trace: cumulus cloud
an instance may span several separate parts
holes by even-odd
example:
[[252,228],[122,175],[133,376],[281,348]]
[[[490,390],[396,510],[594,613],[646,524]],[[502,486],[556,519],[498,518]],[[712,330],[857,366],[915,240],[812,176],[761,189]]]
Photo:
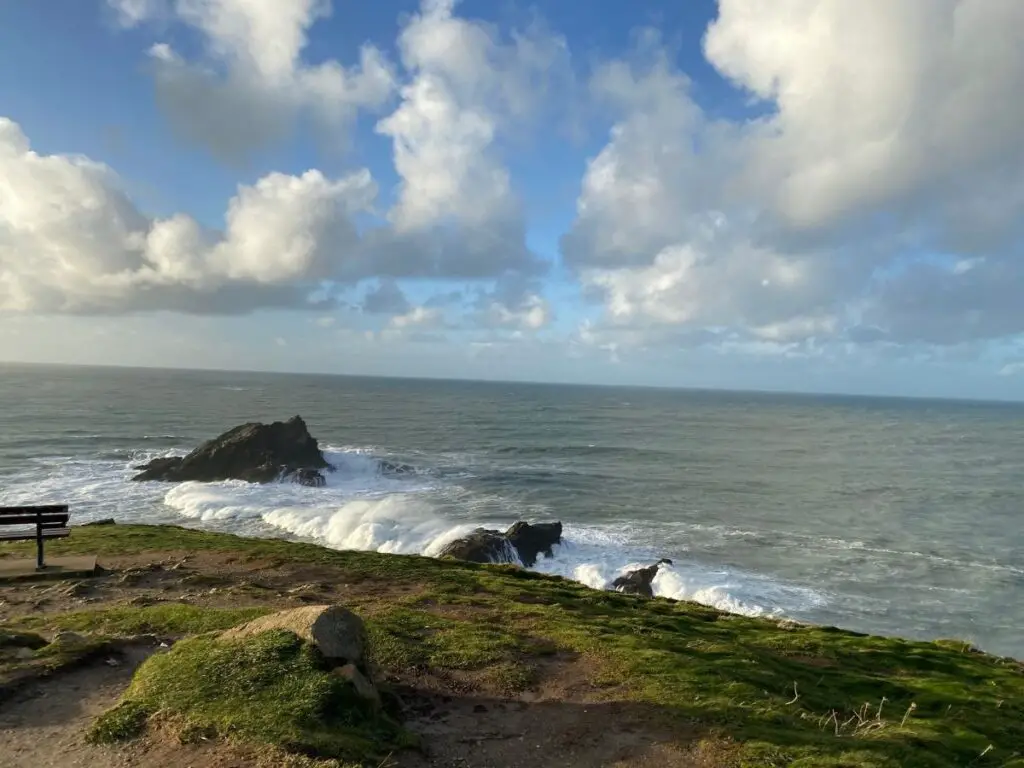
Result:
[[84,157],[36,154],[17,123],[0,117],[0,309],[11,311],[92,312],[168,309],[192,312],[237,313],[261,306],[316,306],[311,297],[321,281],[332,277],[359,244],[351,217],[369,206],[377,190],[366,170],[331,180],[314,170],[295,176],[271,172],[250,186],[241,186],[228,204],[223,231],[211,231],[186,214],[154,219],[139,211],[121,189],[120,180],[111,169]]
[[713,120],[694,102],[689,83],[649,34],[637,55],[599,68],[590,87],[617,115],[607,144],[588,164],[573,226],[562,240],[563,257],[589,292],[604,303],[604,325],[645,329],[651,337],[664,338],[664,329],[726,329],[745,337],[781,344],[818,340],[955,344],[1024,332],[1024,139],[1020,133],[1024,104],[1014,95],[1024,73],[1024,6],[1008,0],[964,0],[841,3],[833,0],[783,0],[767,3],[721,0],[703,43],[708,62],[761,105],[763,115],[746,121]]
[[484,271],[536,271],[541,265],[525,244],[526,228],[521,205],[512,188],[509,174],[497,149],[501,132],[514,130],[536,105],[538,95],[531,85],[549,75],[563,59],[564,41],[536,27],[513,35],[511,40],[502,40],[497,31],[481,22],[456,16],[454,0],[424,0],[421,11],[408,21],[397,40],[402,62],[411,79],[401,88],[401,103],[395,111],[377,124],[377,132],[393,140],[395,168],[401,180],[396,204],[389,214],[392,226],[381,239],[379,249],[388,255],[384,262],[406,260],[413,253],[433,255],[420,263],[442,272],[472,277]]
[[347,67],[333,59],[314,65],[302,60],[309,27],[332,11],[330,3],[319,0],[277,0],[271,3],[246,0],[176,0],[168,5],[152,0],[108,0],[125,26],[134,26],[156,18],[170,18],[199,32],[205,44],[205,58],[196,62],[185,59],[166,42],[158,42],[149,51],[159,102],[177,133],[183,138],[206,147],[217,156],[235,163],[246,158],[252,151],[286,135],[299,114],[307,113],[332,133],[345,130],[361,109],[380,109],[394,91],[395,76],[391,65],[377,47],[366,43],[360,50],[358,63]]

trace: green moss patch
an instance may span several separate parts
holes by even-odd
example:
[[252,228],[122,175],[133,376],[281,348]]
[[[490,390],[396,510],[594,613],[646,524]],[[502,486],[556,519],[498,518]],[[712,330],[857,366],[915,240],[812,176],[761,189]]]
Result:
[[169,652],[149,658],[140,668],[119,705],[98,719],[88,737],[94,742],[109,743],[139,736],[156,713],[180,723],[179,734],[185,742],[197,736],[217,736],[260,746],[269,745],[294,753],[358,761],[378,760],[406,743],[406,736],[376,706],[359,697],[350,683],[327,669],[317,651],[290,632],[273,631],[232,643],[208,635],[178,642]]

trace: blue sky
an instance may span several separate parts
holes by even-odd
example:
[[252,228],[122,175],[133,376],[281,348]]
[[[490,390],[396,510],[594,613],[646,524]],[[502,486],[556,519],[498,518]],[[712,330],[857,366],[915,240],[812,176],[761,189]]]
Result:
[[0,5],[0,358],[10,360],[1012,398],[1024,397],[1024,238],[1024,109],[1015,95],[1024,67],[1024,6],[970,0],[840,3],[828,0],[644,2],[336,0],[54,0]]

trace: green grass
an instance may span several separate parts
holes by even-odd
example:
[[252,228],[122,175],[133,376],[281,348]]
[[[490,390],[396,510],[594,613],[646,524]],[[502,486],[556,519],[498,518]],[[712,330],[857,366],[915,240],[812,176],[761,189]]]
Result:
[[[781,626],[775,621],[731,616],[697,604],[643,599],[589,589],[570,581],[503,566],[487,566],[417,557],[333,551],[307,544],[243,538],[170,527],[116,526],[79,530],[52,548],[56,552],[88,552],[102,555],[146,551],[218,551],[243,560],[323,567],[319,580],[346,585],[347,600],[366,620],[374,660],[384,674],[400,676],[413,670],[471,676],[509,694],[533,686],[553,655],[575,660],[596,698],[636,703],[702,737],[729,740],[736,766],[845,766],[849,768],[971,768],[1024,767],[1024,671],[1020,662],[979,653],[960,641],[920,642],[864,635],[827,627]],[[209,609],[163,604],[141,609],[114,609],[18,620],[10,626],[22,629],[64,628],[98,632],[149,632],[198,633],[239,623],[261,609]],[[120,714],[131,723],[131,709]]]
[[377,761],[408,742],[401,729],[372,704],[360,698],[348,682],[328,671],[316,650],[290,632],[272,631],[239,641],[222,641],[208,635],[180,641],[169,652],[151,657],[138,671],[119,705],[98,719],[88,737],[94,742],[110,743],[138,736],[155,714],[178,721],[180,737],[186,742],[197,738],[224,737],[251,744],[276,746],[288,752],[360,762]]
[[175,603],[162,603],[145,607],[124,606],[52,615],[39,615],[24,617],[18,621],[19,626],[28,629],[69,630],[107,636],[128,636],[148,634],[181,636],[226,629],[268,613],[272,609],[256,607],[233,609],[207,609],[187,604]]

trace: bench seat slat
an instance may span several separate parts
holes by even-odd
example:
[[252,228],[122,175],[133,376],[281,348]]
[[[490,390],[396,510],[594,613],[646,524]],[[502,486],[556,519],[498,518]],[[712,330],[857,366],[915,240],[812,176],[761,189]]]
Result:
[[[31,540],[37,540],[37,535],[35,531],[17,531],[13,532],[0,532],[0,540],[10,541]],[[61,528],[42,528],[42,538],[46,539],[53,538],[62,538],[70,535],[71,529],[66,527]]]
[[34,525],[41,522],[44,525],[68,525],[68,517],[72,517],[66,512],[61,513],[53,513],[42,515],[21,515],[5,517],[0,517],[0,525]]

